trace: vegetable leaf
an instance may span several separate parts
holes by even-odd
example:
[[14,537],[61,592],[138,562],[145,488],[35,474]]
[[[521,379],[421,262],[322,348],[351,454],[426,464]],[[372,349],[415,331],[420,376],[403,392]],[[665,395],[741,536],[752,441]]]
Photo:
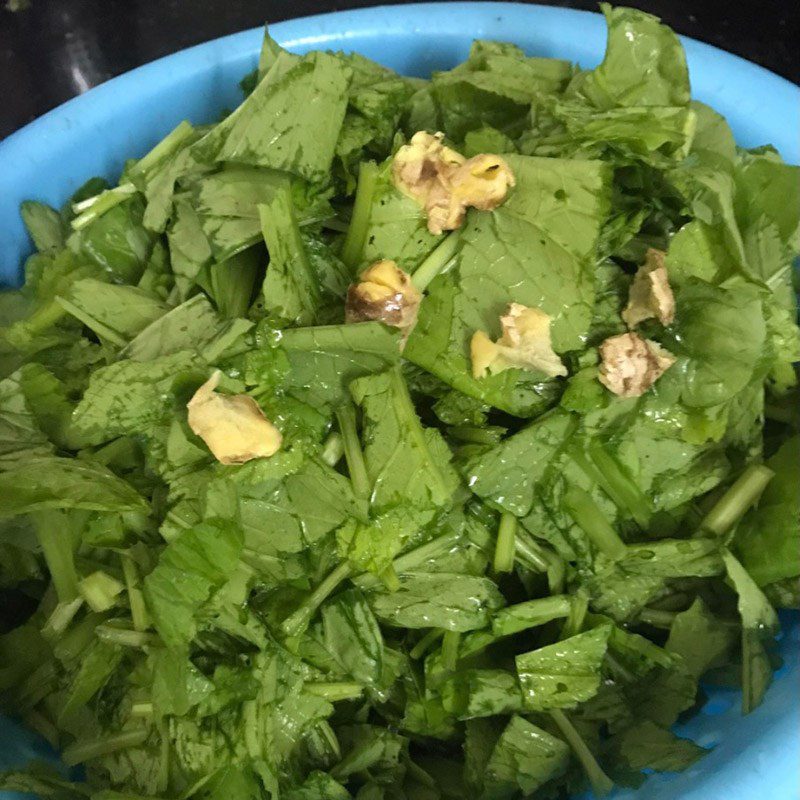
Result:
[[601,680],[601,665],[607,649],[612,626],[600,626],[592,630],[576,635],[553,645],[549,645],[516,657],[516,666],[522,688],[525,709],[539,711],[555,708],[573,708],[592,697],[598,690]]

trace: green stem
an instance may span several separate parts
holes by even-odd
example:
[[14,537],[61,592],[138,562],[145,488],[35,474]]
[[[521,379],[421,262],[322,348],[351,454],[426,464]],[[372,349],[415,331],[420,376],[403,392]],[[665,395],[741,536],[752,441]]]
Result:
[[160,741],[160,754],[158,771],[156,777],[155,792],[158,796],[165,797],[170,783],[170,766],[173,760],[170,756],[171,754],[171,739],[165,719],[157,719],[155,725]]
[[378,166],[372,161],[362,163],[360,167],[351,221],[347,231],[340,255],[341,260],[353,273],[363,259],[363,252],[369,225],[373,199],[378,177]]
[[[458,547],[462,547],[462,534],[458,532],[449,532],[411,550],[393,561],[391,566],[396,574],[402,574],[419,568],[426,563],[430,564],[436,559]],[[379,586],[383,581],[371,572],[365,572],[353,578],[354,583],[363,590],[370,590]]]
[[259,732],[261,727],[258,720],[257,704],[255,700],[251,700],[245,702],[242,706],[243,732],[242,739],[248,755],[253,761],[259,761],[262,757],[262,750]]
[[497,612],[492,622],[492,632],[495,637],[509,636],[526,629],[539,626],[556,619],[568,617],[573,604],[567,595],[559,595],[531,600],[509,606]]
[[700,523],[700,529],[721,536],[730,531],[741,518],[756,502],[775,473],[764,465],[750,465],[716,503]]
[[335,467],[341,459],[344,453],[344,444],[342,435],[337,432],[331,432],[323,444],[320,456],[323,461],[330,467]]
[[457,532],[452,532],[436,538],[407,552],[393,561],[393,566],[396,572],[400,574],[413,570],[432,560],[449,552],[461,542],[461,534]]
[[37,537],[41,546],[48,569],[60,603],[66,603],[78,597],[78,578],[75,566],[70,531],[66,517],[58,512],[50,510],[42,510],[32,514],[35,524]]
[[583,768],[589,780],[595,795],[601,797],[607,795],[613,788],[613,783],[605,774],[578,732],[574,727],[564,712],[558,709],[552,709],[549,713]]
[[442,642],[442,661],[444,668],[450,671],[454,671],[456,667],[458,659],[460,639],[460,633],[456,631],[448,631],[444,631]]
[[743,715],[747,715],[760,705],[772,679],[773,669],[757,630],[743,628],[741,641],[742,663],[742,697],[741,706]]
[[363,499],[368,499],[371,492],[371,483],[369,479],[358,434],[356,422],[355,409],[353,405],[349,403],[336,412],[337,417],[343,441],[344,453],[355,495]]
[[123,554],[121,557],[123,572],[127,590],[133,626],[136,631],[144,631],[151,625],[140,583],[137,567],[131,555]]
[[547,573],[550,563],[545,552],[539,546],[539,545],[521,531],[518,531],[515,537],[515,547],[517,554],[529,569],[542,573]]
[[98,612],[107,611],[115,605],[116,597],[124,590],[125,586],[101,569],[80,580],[78,586],[81,595],[93,611]]
[[73,211],[78,215],[71,222],[72,227],[76,232],[89,224],[112,208],[126,200],[138,191],[132,183],[125,183],[115,188],[104,191],[73,206]]
[[379,578],[389,592],[395,592],[399,590],[401,586],[400,580],[392,564],[390,564],[380,572]]
[[428,631],[417,643],[411,650],[409,654],[410,658],[416,660],[423,656],[444,634],[444,630],[435,628]]
[[501,429],[489,427],[484,428],[468,425],[461,425],[447,428],[447,432],[449,436],[461,442],[493,445],[497,444],[499,440],[498,433]]
[[517,522],[516,516],[508,512],[504,512],[501,516],[498,531],[494,556],[494,572],[499,573],[509,572],[513,569],[515,558],[515,545]]
[[194,129],[188,121],[184,120],[180,123],[162,140],[140,159],[136,163],[129,173],[134,178],[143,174],[164,159],[176,152],[183,142],[192,136]]
[[597,549],[613,560],[618,560],[626,554],[626,546],[589,494],[579,487],[570,487],[565,494],[563,501],[567,511],[577,524],[586,534]]
[[646,529],[649,525],[652,514],[651,504],[646,496],[632,480],[628,477],[615,459],[599,443],[595,442],[589,448],[589,455],[595,467],[599,478],[598,482],[607,495],[619,506],[628,510],[631,516],[640,528]]
[[616,680],[620,681],[626,684],[630,684],[634,682],[636,676],[621,663],[618,658],[609,651],[607,651],[605,655],[605,660]]
[[425,770],[409,759],[407,765],[407,776],[414,782],[428,788],[431,792],[424,792],[417,796],[437,797],[441,796],[437,789],[438,785],[437,781],[428,774]]
[[581,632],[588,612],[588,597],[581,592],[571,594],[570,610],[562,627],[559,638],[564,639],[568,638]]
[[154,711],[154,707],[152,702],[143,701],[141,702],[136,702],[132,703],[130,713],[132,717],[135,717],[148,719],[152,718]]
[[563,559],[556,553],[541,546],[529,535],[523,530],[518,528],[515,539],[515,545],[517,556],[522,564],[533,571],[547,574],[550,589],[552,594],[562,594],[566,572],[566,568]]
[[301,607],[283,622],[282,629],[285,635],[290,638],[298,635],[303,632],[310,622],[320,605],[337,587],[341,583],[351,575],[351,566],[345,561],[333,570],[317,587],[301,606]]
[[639,615],[639,620],[644,623],[657,628],[669,630],[678,612],[647,608],[643,608]]
[[97,637],[102,640],[110,643],[128,647],[141,648],[151,645],[156,644],[158,640],[154,635],[146,632],[121,628],[110,625],[101,624],[95,629]]
[[142,727],[111,735],[107,734],[99,738],[76,742],[63,750],[62,760],[67,766],[71,766],[122,750],[142,744],[148,738],[148,728]]
[[65,602],[59,602],[42,627],[42,635],[47,639],[55,639],[60,637],[70,624],[78,611],[84,602],[82,597],[77,597],[72,600]]
[[437,246],[421,263],[414,272],[412,276],[412,284],[422,293],[437,275],[444,271],[456,254],[460,242],[458,233],[450,233]]
[[364,689],[362,685],[357,683],[339,682],[314,682],[310,683],[305,683],[303,687],[305,691],[316,696],[322,697],[332,703],[339,701],[356,699],[362,697]]
[[46,330],[54,325],[67,314],[66,310],[54,299],[46,303],[25,319],[13,324],[6,330],[5,335],[10,344],[20,349],[24,349],[28,344],[31,337]]
[[314,727],[309,733],[306,740],[311,756],[316,761],[336,763],[342,759],[341,747],[336,734],[329,723],[325,719]]
[[346,233],[349,227],[348,222],[336,217],[321,220],[321,226],[326,229],[341,233]]
[[490,646],[496,643],[502,637],[496,637],[491,631],[484,629],[485,630],[474,631],[464,636],[461,643],[459,655],[461,660],[472,657],[480,653]]

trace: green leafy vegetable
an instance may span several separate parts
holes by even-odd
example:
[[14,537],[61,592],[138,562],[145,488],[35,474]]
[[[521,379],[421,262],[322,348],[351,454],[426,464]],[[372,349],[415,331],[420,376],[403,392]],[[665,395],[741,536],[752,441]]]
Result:
[[169,544],[161,555],[155,568],[144,580],[144,596],[155,627],[166,644],[172,648],[186,647],[193,640],[196,627],[195,614],[209,598],[212,590],[220,588],[235,568],[242,547],[241,532],[229,523],[206,520],[183,533]]
[[325,53],[315,52],[297,60],[283,52],[246,100],[229,116],[210,131],[193,148],[198,158],[286,170],[314,182],[324,182],[328,177],[336,142],[345,112],[350,71],[342,60]]
[[[40,765],[0,774],[0,788],[59,800],[552,800],[640,785],[650,772],[691,769],[706,751],[672,727],[699,711],[717,683],[741,685],[745,714],[761,703],[777,666],[778,607],[800,607],[800,519],[797,382],[800,341],[793,271],[800,241],[799,167],[784,164],[773,148],[739,149],[724,118],[690,97],[686,59],[679,38],[652,15],[603,5],[609,40],[600,66],[586,71],[564,60],[527,55],[513,44],[478,39],[463,63],[425,78],[406,78],[356,53],[287,52],[266,32],[257,67],[242,80],[243,102],[211,125],[180,123],[141,158],[128,160],[116,186],[91,178],[58,210],[32,199],[20,209],[36,252],[23,263],[21,287],[0,292],[0,587],[12,627],[0,636],[2,706],[58,749],[73,781]],[[621,396],[608,389],[610,338],[629,333],[626,310],[650,282],[661,313],[638,322],[634,333],[668,351],[675,362],[639,395]],[[371,280],[358,289],[364,313],[354,314],[352,284],[377,260],[394,260],[421,297],[418,309],[398,287]],[[422,130],[448,146],[451,163],[397,159],[398,150]],[[222,430],[242,463],[229,463],[217,445]],[[430,209],[451,219],[437,235],[428,228]],[[540,351],[564,367],[539,371]],[[392,326],[401,304],[410,325]]]
[[611,630],[610,626],[601,626],[588,632],[579,634],[556,644],[516,656],[516,666],[523,692],[524,704],[527,709],[539,711],[555,708],[573,708],[594,695],[600,686],[602,661],[605,655]]

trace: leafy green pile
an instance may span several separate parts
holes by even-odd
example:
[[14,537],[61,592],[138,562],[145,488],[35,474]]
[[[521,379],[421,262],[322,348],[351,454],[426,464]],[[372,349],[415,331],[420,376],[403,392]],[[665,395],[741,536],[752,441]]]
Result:
[[[643,781],[645,772],[683,770],[705,752],[669,729],[704,702],[699,680],[742,686],[745,713],[758,705],[771,680],[777,607],[797,607],[800,596],[800,445],[795,368],[800,350],[791,267],[800,242],[798,173],[770,148],[739,150],[723,118],[691,99],[684,55],[677,37],[650,15],[605,7],[610,36],[604,62],[588,72],[560,60],[527,57],[514,45],[478,41],[464,64],[426,80],[406,79],[358,55],[283,52],[267,35],[257,72],[243,81],[244,103],[215,126],[182,124],[139,161],[129,161],[117,187],[93,178],[59,211],[32,201],[21,210],[38,252],[26,261],[24,287],[0,294],[0,583],[21,617],[0,639],[0,688],[5,705],[86,772],[72,783],[41,766],[3,776],[0,786],[58,799],[148,797],[215,800],[397,800],[565,798],[589,781],[597,793]],[[391,154],[417,130],[441,131],[460,153],[502,153],[517,180],[506,202],[494,211],[471,210],[460,230],[433,236],[420,207],[392,183]],[[597,381],[598,344],[625,329],[621,316],[633,274],[650,247],[663,250],[678,309],[674,324],[646,321],[642,331],[677,357],[676,363],[642,397],[618,398]],[[238,465],[222,465],[187,425],[186,403],[216,369],[221,392],[250,395],[284,436],[277,454]],[[566,379],[516,368],[475,380],[469,364],[469,341],[476,329],[499,335],[499,316],[510,301],[543,309],[552,319],[552,344],[570,372]],[[394,259],[426,293],[416,327],[402,350],[400,332],[376,321],[344,325],[344,294],[361,269],[378,259]]]

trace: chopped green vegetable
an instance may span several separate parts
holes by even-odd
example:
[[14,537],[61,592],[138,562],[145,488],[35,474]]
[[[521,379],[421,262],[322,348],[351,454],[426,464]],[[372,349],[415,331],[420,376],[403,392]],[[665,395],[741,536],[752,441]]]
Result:
[[[741,683],[745,714],[757,707],[771,684],[779,622],[774,608],[800,605],[800,505],[796,367],[800,352],[792,271],[800,240],[799,173],[770,148],[739,150],[722,116],[690,98],[686,61],[679,37],[647,13],[603,6],[609,30],[606,56],[595,70],[525,54],[512,44],[476,40],[465,63],[426,79],[405,78],[355,53],[287,53],[268,34],[240,105],[214,125],[181,123],[140,160],[128,162],[117,186],[92,178],[59,211],[32,200],[20,209],[36,251],[24,264],[24,286],[0,295],[0,587],[16,608],[36,610],[0,640],[0,687],[5,708],[48,739],[82,775],[70,782],[40,765],[0,775],[0,788],[60,800],[546,800],[641,783],[649,772],[689,769],[706,751],[670,729],[704,703],[700,682],[721,676]],[[422,297],[394,327],[401,292],[374,271],[350,288],[379,259]],[[668,367],[655,381],[645,351]]]

